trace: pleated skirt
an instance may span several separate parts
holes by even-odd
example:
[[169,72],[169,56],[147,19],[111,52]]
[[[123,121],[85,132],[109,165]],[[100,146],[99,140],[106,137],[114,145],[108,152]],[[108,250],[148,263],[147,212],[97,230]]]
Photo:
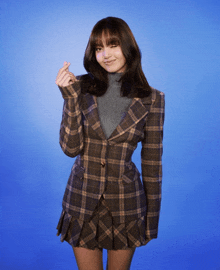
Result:
[[131,222],[125,223],[115,224],[110,211],[107,206],[105,200],[102,196],[90,220],[88,221],[83,221],[75,218],[66,212],[62,211],[57,227],[57,236],[61,235],[61,242],[67,241],[72,247],[81,247],[94,250],[95,249],[120,250],[139,247],[145,245],[150,241],[145,238],[145,218],[143,217],[137,220],[129,221]]

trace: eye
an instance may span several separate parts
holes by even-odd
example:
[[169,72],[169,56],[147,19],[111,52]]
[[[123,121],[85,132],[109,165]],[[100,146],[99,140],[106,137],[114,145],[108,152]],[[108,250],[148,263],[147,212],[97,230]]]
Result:
[[95,51],[97,52],[101,51],[102,48],[100,47],[96,47]]
[[115,45],[113,44],[109,47],[114,48],[118,46],[119,45]]

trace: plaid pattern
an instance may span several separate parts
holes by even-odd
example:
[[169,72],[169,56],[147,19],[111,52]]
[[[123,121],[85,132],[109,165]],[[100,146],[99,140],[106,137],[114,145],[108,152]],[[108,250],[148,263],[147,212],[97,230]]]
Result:
[[[138,220],[144,216],[147,220],[145,230],[148,239],[156,238],[157,236],[161,196],[161,183],[162,171],[161,166],[164,111],[164,94],[152,88],[152,94],[146,98],[133,98],[132,102],[127,113],[108,139],[105,136],[101,127],[98,113],[96,97],[87,93],[82,95],[80,87],[80,81],[78,81],[67,87],[60,88],[62,94],[64,98],[64,103],[63,114],[60,131],[60,145],[65,154],[71,157],[77,157],[72,169],[63,198],[63,210],[69,214],[79,220],[86,221],[90,219],[102,195],[104,198],[114,220],[114,223],[119,224],[127,223],[134,220]],[[142,149],[141,153],[142,163],[142,183],[140,178],[140,174],[135,165],[131,160],[132,155],[137,146],[138,141],[142,143]]]
[[71,216],[63,210],[57,227],[59,236],[61,233],[61,241],[67,241],[71,246],[76,247],[81,247],[91,249],[102,249],[113,250],[133,248],[141,246],[146,244],[150,241],[145,240],[145,218],[143,217],[138,220],[133,220],[126,224],[115,224],[110,211],[109,210],[103,197],[102,196],[93,214],[91,220],[87,221],[82,221]]

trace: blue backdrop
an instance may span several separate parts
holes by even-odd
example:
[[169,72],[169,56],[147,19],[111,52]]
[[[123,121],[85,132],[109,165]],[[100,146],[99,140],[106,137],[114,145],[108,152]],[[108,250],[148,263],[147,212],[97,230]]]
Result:
[[[70,70],[77,75],[84,73],[83,62],[84,51],[93,25],[99,20],[108,16],[119,16],[128,23],[134,34],[141,50],[143,68],[150,85],[164,92],[166,96],[166,108],[163,165],[163,196],[158,239],[150,242],[147,246],[137,249],[131,269],[177,270],[194,269],[220,269],[220,219],[219,186],[220,92],[220,16],[220,2],[216,0],[143,0],[138,1],[120,0],[98,0],[88,1],[62,0],[1,0],[1,92],[0,99],[1,189],[0,206],[1,250],[0,269],[44,270],[77,269],[76,264],[71,247],[66,243],[61,243],[56,234],[56,227],[61,210],[61,201],[72,164],[74,160],[63,154],[58,143],[63,100],[55,82],[55,76],[65,60],[71,62]],[[140,169],[140,148],[137,148],[133,159]]]

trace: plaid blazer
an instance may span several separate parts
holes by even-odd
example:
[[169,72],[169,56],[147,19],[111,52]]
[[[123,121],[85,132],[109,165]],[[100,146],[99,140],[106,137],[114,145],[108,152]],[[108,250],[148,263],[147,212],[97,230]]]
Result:
[[[127,222],[145,216],[146,218],[146,235],[148,239],[157,238],[159,216],[161,199],[161,190],[162,168],[161,164],[164,115],[164,94],[152,88],[152,93],[149,97],[143,98],[133,98],[131,105],[121,121],[109,138],[106,138],[101,126],[97,106],[97,101],[96,97],[88,93],[82,95],[79,80],[73,84],[66,87],[59,87],[61,91],[64,101],[63,113],[60,131],[60,145],[65,154],[71,157],[77,157],[71,171],[64,195],[62,205],[64,210],[73,216],[82,220],[87,220],[91,217],[96,206],[101,196],[103,195],[114,219],[114,222],[121,223]],[[142,180],[141,182],[140,174],[134,163],[131,161],[132,155],[137,146],[138,142],[142,143],[141,157],[142,165]]]

